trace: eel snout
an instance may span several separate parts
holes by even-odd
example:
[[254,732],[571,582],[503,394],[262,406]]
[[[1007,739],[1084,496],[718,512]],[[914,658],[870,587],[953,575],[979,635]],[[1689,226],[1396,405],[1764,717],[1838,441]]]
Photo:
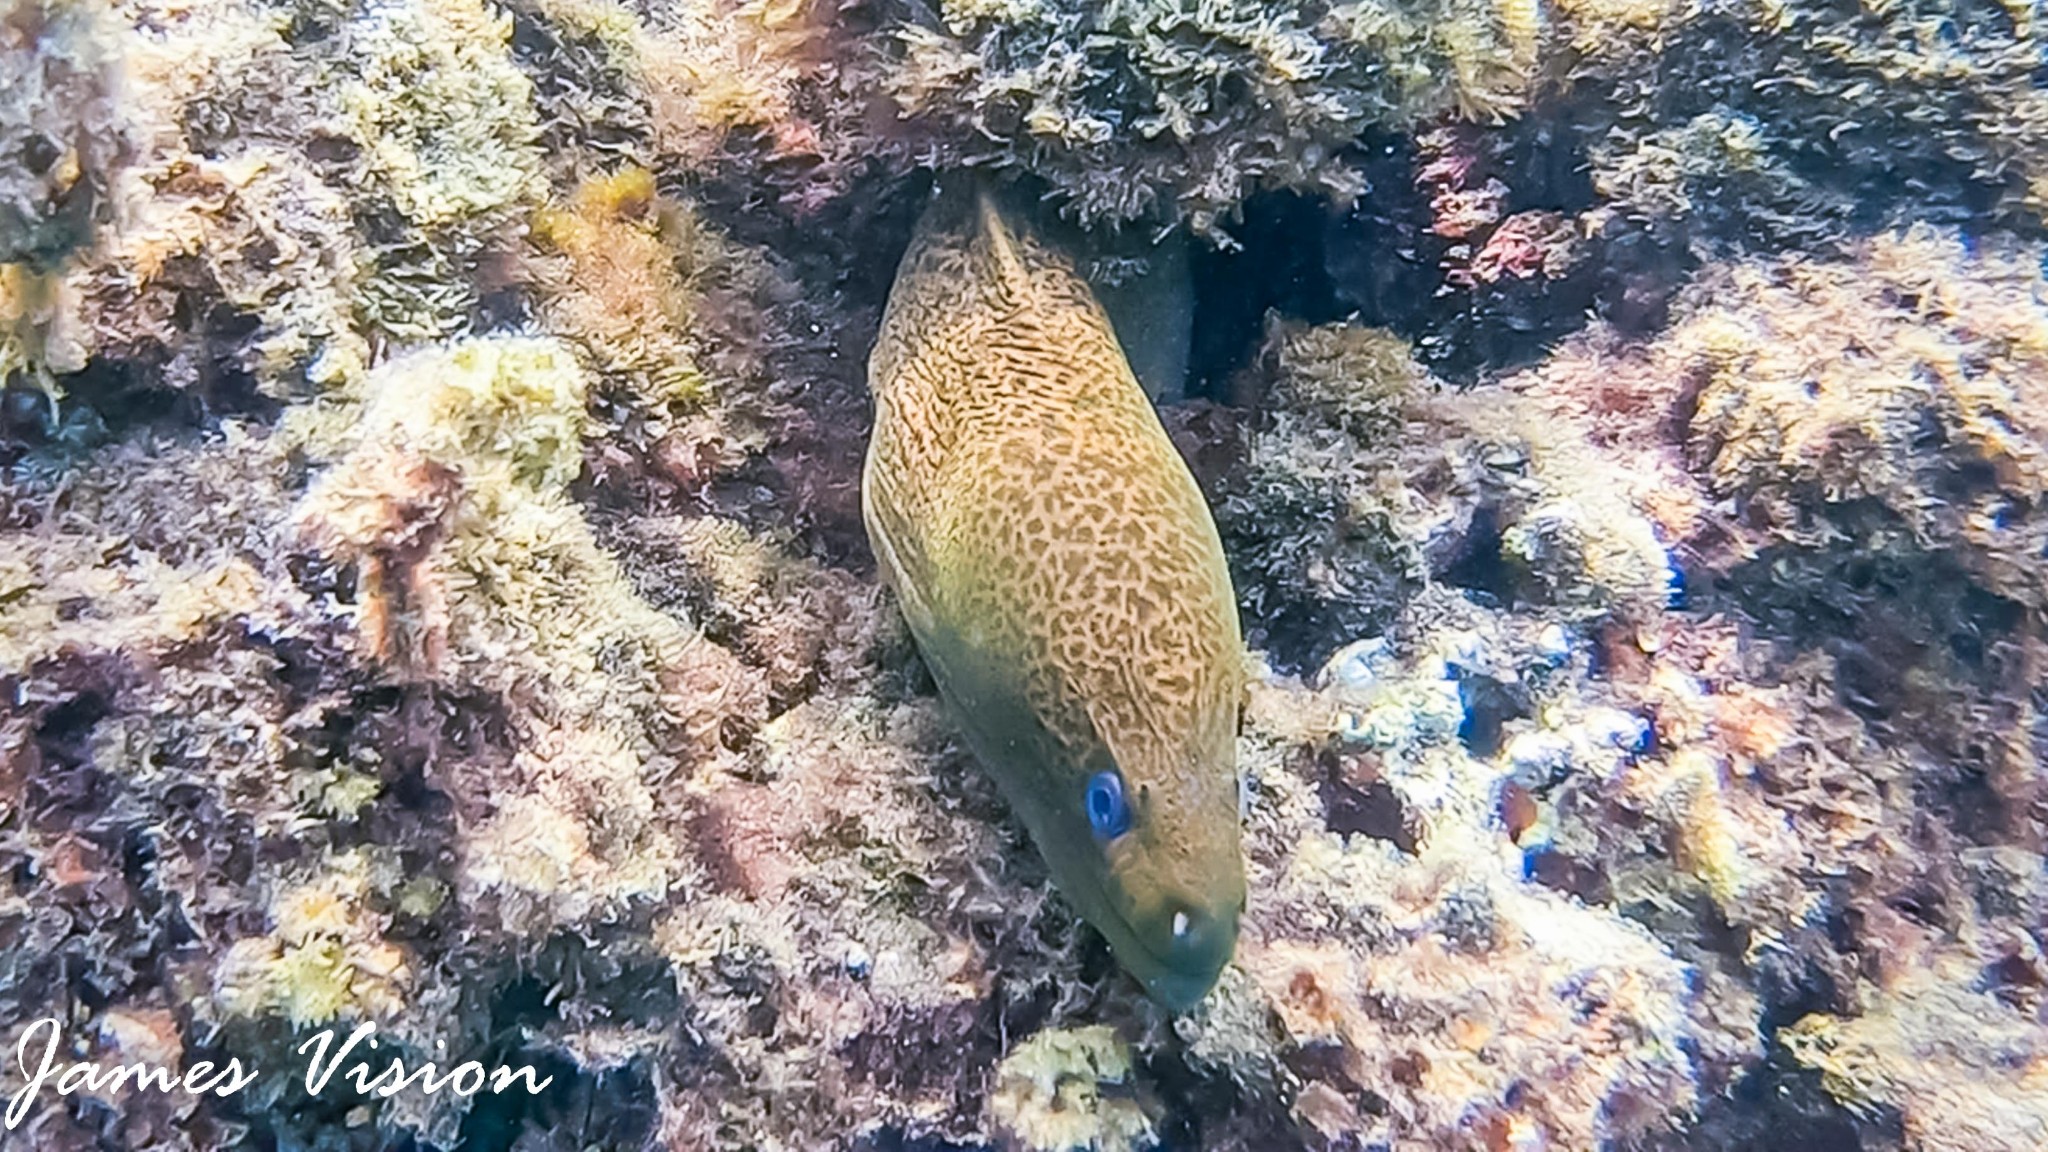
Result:
[[1190,1009],[1203,998],[1234,955],[1245,897],[1241,868],[1235,855],[1201,863],[1215,866],[1198,874],[1185,859],[1164,877],[1121,874],[1113,866],[1102,894],[1111,914],[1097,921],[1110,920],[1115,927],[1104,931],[1125,966],[1160,1003],[1177,1012]]
[[1156,974],[1140,977],[1150,995],[1176,1012],[1191,1008],[1204,997],[1234,953],[1239,929],[1239,906],[1216,907],[1175,900],[1163,918],[1139,928],[1139,947],[1158,964]]

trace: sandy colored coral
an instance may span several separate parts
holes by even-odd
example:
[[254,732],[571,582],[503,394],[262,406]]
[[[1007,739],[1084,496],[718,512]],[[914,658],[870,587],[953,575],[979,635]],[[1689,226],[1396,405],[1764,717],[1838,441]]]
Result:
[[1098,1027],[1040,1033],[1024,1041],[1000,1064],[991,1101],[992,1121],[1015,1148],[1046,1152],[1083,1148],[1105,1152],[1127,1152],[1152,1146],[1157,1140],[1151,1124],[1136,1102],[1103,1092],[1103,1084],[1122,1085],[1131,1075],[1129,1054],[1110,1029]]
[[364,637],[372,653],[400,671],[499,696],[514,713],[515,749],[508,771],[523,788],[496,781],[473,796],[464,885],[511,901],[504,914],[536,928],[598,916],[635,898],[658,900],[681,875],[678,847],[649,787],[677,754],[715,749],[717,721],[699,715],[706,707],[733,708],[748,690],[744,681],[722,684],[730,662],[685,626],[642,602],[561,491],[580,471],[586,377],[566,346],[541,339],[500,339],[425,351],[381,368],[370,380],[357,448],[310,492],[297,515],[310,541],[360,571]]
[[322,875],[278,894],[271,903],[271,933],[239,940],[229,947],[217,975],[217,995],[231,1013],[252,1017],[275,1012],[297,1027],[328,1024],[338,1018],[396,1020],[407,1009],[409,976],[407,953],[383,938],[384,919],[366,907],[370,892],[369,862],[359,854],[347,854],[328,862]]
[[430,230],[487,220],[533,195],[536,172],[531,84],[506,58],[511,22],[481,5],[454,0],[414,6],[398,5],[374,8],[348,28],[357,69],[336,95],[345,129],[363,150],[358,169],[407,221]]
[[475,297],[455,270],[479,258],[496,231],[508,225],[542,190],[532,82],[511,63],[511,19],[474,0],[435,0],[427,3],[370,7],[340,32],[345,52],[322,82],[332,86],[335,125],[359,150],[349,176],[404,221],[410,232],[385,241],[363,286],[357,307],[380,327],[407,338],[450,334],[463,328]]
[[1868,1115],[1887,1109],[1898,1110],[1906,1140],[1925,1149],[2022,1148],[2048,1142],[2048,1111],[2041,1105],[2048,1082],[2048,1057],[2037,1027],[1990,997],[1967,990],[1965,972],[1945,967],[1925,970],[1907,985],[1881,997],[1863,1016],[1846,1022],[1820,1015],[1804,1018],[1785,1030],[1778,1038],[1794,1059],[1820,1072],[1827,1091],[1853,1110]]
[[1672,343],[1703,374],[1690,442],[1715,494],[1742,500],[1750,523],[1771,534],[1818,544],[1829,529],[1802,524],[1802,514],[1875,502],[1892,514],[1922,548],[1953,550],[1990,590],[2034,606],[2045,603],[2036,558],[2047,541],[2027,513],[2048,486],[2048,428],[2040,424],[2041,401],[2033,393],[2048,364],[2048,330],[2038,302],[2043,285],[2039,259],[2020,251],[1971,253],[1955,238],[1924,229],[1875,239],[1855,263],[1740,266],[1712,289],[1724,304],[1679,327]]
[[685,280],[689,254],[678,251],[673,234],[690,226],[677,217],[678,207],[657,201],[653,174],[637,167],[585,183],[567,205],[537,214],[533,227],[535,238],[544,248],[562,253],[565,266],[551,276],[552,327],[580,336],[602,372],[625,374],[651,401],[687,404],[701,399],[704,383],[694,364],[696,350],[688,339],[694,296]]

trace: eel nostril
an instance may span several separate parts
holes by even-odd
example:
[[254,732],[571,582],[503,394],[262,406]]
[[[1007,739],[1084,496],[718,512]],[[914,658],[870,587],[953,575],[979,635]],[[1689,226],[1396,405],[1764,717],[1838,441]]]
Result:
[[1215,944],[1220,926],[1216,917],[1196,905],[1177,903],[1168,921],[1171,936],[1167,946],[1174,952],[1181,954],[1194,954],[1204,952]]
[[1237,916],[1230,910],[1214,910],[1196,902],[1173,901],[1164,924],[1169,934],[1163,943],[1166,954],[1173,956],[1176,964],[1205,964],[1218,954],[1226,955],[1233,950],[1236,936]]

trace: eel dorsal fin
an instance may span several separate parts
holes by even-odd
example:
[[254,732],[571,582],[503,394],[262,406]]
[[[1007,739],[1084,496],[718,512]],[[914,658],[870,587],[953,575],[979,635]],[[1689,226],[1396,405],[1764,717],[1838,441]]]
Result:
[[1188,240],[1179,229],[1154,239],[1137,228],[1092,233],[1037,208],[1012,189],[1005,189],[983,172],[942,177],[941,198],[954,198],[950,216],[971,231],[978,260],[987,260],[986,283],[995,298],[1007,307],[1024,307],[1035,289],[1031,261],[1043,257],[1028,250],[1026,241],[1063,254],[1090,285],[1143,389],[1155,402],[1180,400],[1185,394],[1192,340],[1195,300]]
[[1021,301],[1028,295],[1030,276],[1009,221],[1005,218],[995,192],[983,181],[977,181],[974,191],[979,232],[994,267],[994,281],[1004,299],[1013,303]]

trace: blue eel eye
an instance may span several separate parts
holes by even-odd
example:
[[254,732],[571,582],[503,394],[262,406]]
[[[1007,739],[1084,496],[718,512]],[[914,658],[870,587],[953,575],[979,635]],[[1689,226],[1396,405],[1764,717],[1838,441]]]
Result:
[[1112,840],[1128,831],[1131,824],[1131,813],[1125,796],[1123,780],[1116,771],[1102,771],[1090,778],[1085,791],[1085,806],[1091,827],[1099,839]]

